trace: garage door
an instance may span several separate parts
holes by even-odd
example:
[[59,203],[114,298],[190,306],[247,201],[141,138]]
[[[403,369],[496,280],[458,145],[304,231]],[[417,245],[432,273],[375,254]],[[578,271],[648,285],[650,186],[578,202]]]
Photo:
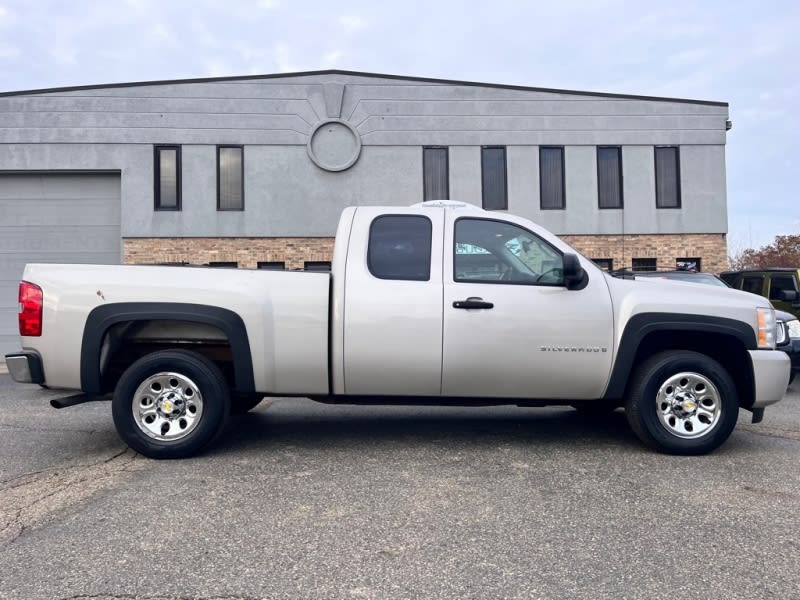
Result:
[[18,286],[25,264],[31,262],[76,263],[119,263],[121,252],[120,221],[120,174],[101,173],[38,174],[0,174],[0,362],[6,353],[19,349],[17,317],[18,309]]

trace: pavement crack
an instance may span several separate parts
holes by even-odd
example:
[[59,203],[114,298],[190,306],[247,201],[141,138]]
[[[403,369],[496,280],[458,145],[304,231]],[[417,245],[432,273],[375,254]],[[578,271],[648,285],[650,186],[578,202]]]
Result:
[[139,455],[132,450],[126,448],[112,456],[92,463],[53,467],[49,468],[22,474],[5,480],[0,480],[0,486],[9,483],[24,480],[17,484],[6,487],[0,487],[0,493],[29,483],[29,478],[48,473],[57,474],[64,471],[88,469],[99,465],[106,464],[117,459],[126,454],[130,454],[135,458]]
[[[108,458],[100,462],[104,463],[108,463],[126,454],[132,453],[134,459],[137,453],[127,448],[126,448]],[[95,463],[98,464],[100,463]]]
[[270,600],[269,596],[258,596],[242,595],[238,594],[189,596],[183,595],[152,595],[108,593],[99,593],[95,594],[80,594],[58,598],[58,600],[104,600],[108,599],[115,600]]
[[24,528],[18,524],[23,509],[18,509],[13,517],[5,523],[5,524],[0,530],[0,540],[4,535],[8,535],[10,539],[10,543],[20,536]]
[[[19,425],[15,425],[3,423],[0,423],[0,428],[4,428],[21,431],[38,432],[63,432],[65,429],[56,427],[51,428],[43,427],[34,427]],[[70,429],[70,432],[92,434],[97,432],[97,430],[74,429]]]
[[739,429],[761,436],[786,439],[797,441],[800,441],[800,431],[792,429],[783,428],[771,425],[757,424],[743,424],[738,426]]
[[[27,473],[10,478],[4,480],[0,480],[0,485],[1,485],[22,479],[34,476],[54,470],[54,468],[42,469],[44,470],[35,471]],[[5,490],[15,486],[11,486],[8,488],[0,488],[0,492]]]
[[121,479],[134,470],[142,467],[145,463],[138,454],[131,450],[125,449],[111,456],[87,465],[75,465],[67,467],[49,469],[26,474],[6,481],[15,483],[0,489],[0,523],[5,523],[0,530],[0,548],[7,546],[16,540],[27,530],[41,525],[51,520],[55,514],[102,490],[112,488]]

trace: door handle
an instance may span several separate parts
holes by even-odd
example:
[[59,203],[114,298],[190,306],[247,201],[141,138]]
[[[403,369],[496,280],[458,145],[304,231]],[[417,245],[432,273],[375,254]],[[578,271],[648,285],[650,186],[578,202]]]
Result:
[[494,307],[494,303],[483,301],[482,298],[474,297],[470,297],[465,300],[459,301],[454,301],[452,305],[454,308],[461,309],[490,309]]

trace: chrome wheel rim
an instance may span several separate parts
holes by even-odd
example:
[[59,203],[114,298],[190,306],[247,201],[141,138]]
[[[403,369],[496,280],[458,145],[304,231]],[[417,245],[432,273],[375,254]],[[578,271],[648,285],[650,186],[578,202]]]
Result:
[[179,440],[190,434],[199,424],[203,411],[203,398],[197,386],[190,378],[175,372],[160,372],[149,377],[140,384],[133,397],[132,408],[134,419],[139,429],[149,437],[161,441],[170,442]]
[[656,406],[659,422],[671,434],[684,439],[695,439],[704,436],[716,426],[722,414],[722,405],[719,392],[712,382],[705,376],[691,372],[681,372],[670,377],[663,383],[657,393]]

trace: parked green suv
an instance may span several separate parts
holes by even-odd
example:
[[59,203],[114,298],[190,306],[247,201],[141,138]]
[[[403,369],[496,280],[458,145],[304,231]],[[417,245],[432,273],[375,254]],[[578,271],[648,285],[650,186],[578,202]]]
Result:
[[769,299],[776,309],[789,312],[800,318],[800,288],[798,284],[800,280],[800,268],[772,268],[770,269],[749,269],[721,273],[720,277],[733,288],[757,294]]

